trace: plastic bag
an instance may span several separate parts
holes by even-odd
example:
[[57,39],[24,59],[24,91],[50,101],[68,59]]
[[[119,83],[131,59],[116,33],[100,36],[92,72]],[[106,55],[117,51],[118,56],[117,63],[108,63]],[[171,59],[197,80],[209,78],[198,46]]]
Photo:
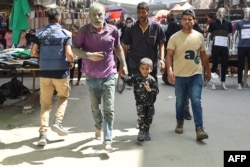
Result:
[[220,78],[218,74],[216,73],[211,73],[211,80],[209,80],[213,83],[216,83],[220,81]]

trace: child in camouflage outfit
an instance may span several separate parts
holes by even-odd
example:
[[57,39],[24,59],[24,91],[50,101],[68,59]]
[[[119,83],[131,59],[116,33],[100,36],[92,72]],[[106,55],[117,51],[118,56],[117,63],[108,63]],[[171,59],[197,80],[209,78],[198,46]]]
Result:
[[125,76],[124,81],[129,84],[133,84],[134,90],[134,95],[136,103],[137,113],[138,119],[139,131],[137,139],[139,141],[150,141],[151,139],[149,132],[150,126],[152,122],[155,111],[154,104],[156,100],[156,97],[159,92],[158,84],[154,77],[150,75],[151,70],[152,72],[153,65],[152,60],[148,58],[143,58],[142,60],[141,58],[139,69],[140,73],[137,74],[130,77],[126,77]]

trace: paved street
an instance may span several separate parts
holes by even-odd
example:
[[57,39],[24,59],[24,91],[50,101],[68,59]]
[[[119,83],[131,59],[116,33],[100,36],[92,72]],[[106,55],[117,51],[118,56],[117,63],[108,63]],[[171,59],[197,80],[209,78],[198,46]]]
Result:
[[[240,91],[235,89],[236,81],[236,77],[227,77],[228,90],[211,90],[207,88],[203,89],[202,103],[204,111],[204,124],[205,130],[209,135],[209,139],[199,142],[195,140],[196,135],[193,120],[184,122],[184,134],[175,134],[174,129],[176,124],[175,115],[175,108],[174,87],[163,84],[160,77],[159,80],[160,92],[157,98],[156,107],[156,112],[151,129],[152,141],[146,142],[142,145],[138,145],[136,141],[137,136],[135,103],[133,95],[133,91],[126,88],[122,94],[117,93],[116,96],[114,134],[114,138],[113,147],[117,150],[112,153],[108,153],[103,150],[102,142],[94,139],[94,124],[90,109],[90,105],[87,93],[86,85],[74,86],[73,85],[66,114],[64,119],[63,126],[71,132],[67,137],[60,137],[50,130],[48,134],[49,142],[45,149],[37,146],[39,119],[39,108],[38,97],[36,97],[36,101],[31,114],[26,114],[22,113],[24,102],[19,102],[10,106],[11,102],[6,102],[6,105],[0,107],[0,166],[24,167],[35,166],[42,166],[49,167],[53,166],[72,167],[171,167],[223,167],[223,150],[250,150],[250,136],[249,131],[250,105],[249,101],[250,91],[248,87]],[[31,88],[31,78],[25,78],[24,84]],[[55,114],[51,113],[51,123]]]

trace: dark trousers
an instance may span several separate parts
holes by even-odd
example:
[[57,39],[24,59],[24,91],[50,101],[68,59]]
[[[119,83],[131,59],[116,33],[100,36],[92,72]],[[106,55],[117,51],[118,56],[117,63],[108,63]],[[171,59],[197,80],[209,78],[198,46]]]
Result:
[[250,63],[250,48],[246,47],[238,47],[238,83],[240,84],[242,83],[243,69],[244,69],[245,57],[249,58],[248,59],[248,66]]
[[[78,59],[77,61],[78,69],[77,67],[78,73],[77,79],[79,79],[76,81],[80,81],[80,80],[82,76],[81,67],[82,69],[82,59]],[[70,69],[70,80],[73,80],[74,76],[75,66],[76,63],[75,63],[73,68]]]
[[228,61],[229,51],[227,47],[215,46],[213,46],[212,49],[212,54],[211,56],[212,60],[212,64],[213,62],[211,72],[217,72],[217,68],[220,61],[221,64],[221,82],[225,82],[227,70],[227,65]]

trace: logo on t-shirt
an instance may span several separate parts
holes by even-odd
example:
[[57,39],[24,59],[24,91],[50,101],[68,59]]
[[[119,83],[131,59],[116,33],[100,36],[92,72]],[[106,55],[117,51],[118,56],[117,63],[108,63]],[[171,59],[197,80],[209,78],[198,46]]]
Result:
[[187,50],[185,53],[185,59],[190,60],[194,60],[195,64],[199,64],[200,62],[200,58],[197,54],[197,56],[194,55],[196,55],[194,51],[192,50]]

